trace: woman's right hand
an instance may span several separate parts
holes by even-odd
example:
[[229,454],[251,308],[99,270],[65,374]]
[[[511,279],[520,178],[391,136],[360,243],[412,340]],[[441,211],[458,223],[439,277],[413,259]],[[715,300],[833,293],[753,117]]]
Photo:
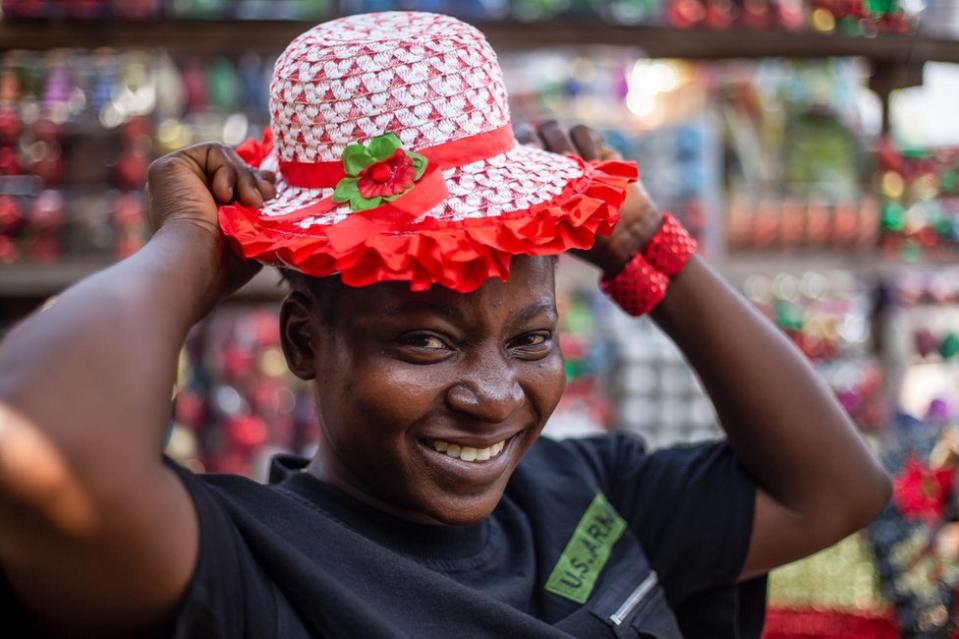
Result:
[[146,190],[148,222],[154,235],[164,229],[186,226],[197,229],[213,240],[211,255],[218,279],[222,284],[221,294],[228,294],[246,283],[260,268],[259,263],[241,258],[228,248],[218,224],[217,211],[220,205],[232,203],[258,208],[275,195],[275,175],[271,172],[254,170],[244,163],[232,149],[216,143],[202,143],[179,150],[157,159],[150,166]]

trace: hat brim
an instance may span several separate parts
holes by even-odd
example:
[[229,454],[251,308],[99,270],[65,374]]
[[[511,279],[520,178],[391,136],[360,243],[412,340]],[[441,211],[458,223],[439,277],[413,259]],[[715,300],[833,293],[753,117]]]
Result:
[[[519,144],[510,151],[483,161],[442,171],[449,195],[442,203],[411,222],[392,226],[353,212],[345,205],[321,215],[297,219],[296,213],[332,195],[332,189],[308,189],[293,187],[278,176],[277,196],[258,210],[236,204],[220,207],[220,226],[242,256],[295,270],[317,278],[338,274],[346,285],[365,286],[384,281],[409,281],[412,290],[425,290],[436,284],[464,293],[478,289],[490,276],[507,280],[512,255],[554,255],[573,249],[589,249],[598,235],[609,235],[615,226],[628,184],[637,178],[636,163],[619,161],[585,162],[576,156],[564,156]],[[261,168],[271,168],[276,158],[268,158]]]

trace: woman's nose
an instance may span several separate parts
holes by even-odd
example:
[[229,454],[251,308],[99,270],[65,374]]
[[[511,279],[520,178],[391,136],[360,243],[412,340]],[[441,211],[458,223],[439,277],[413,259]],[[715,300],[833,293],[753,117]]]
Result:
[[489,423],[500,423],[506,420],[522,406],[525,400],[525,394],[514,373],[508,366],[484,366],[484,370],[475,371],[465,379],[461,380],[449,388],[446,395],[447,403],[453,411],[467,414],[477,420]]

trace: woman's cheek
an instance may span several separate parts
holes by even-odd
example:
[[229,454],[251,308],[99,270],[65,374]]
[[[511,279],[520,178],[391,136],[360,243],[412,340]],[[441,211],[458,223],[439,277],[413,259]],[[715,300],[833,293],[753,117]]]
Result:
[[357,385],[357,409],[360,418],[368,422],[373,421],[381,432],[385,430],[403,432],[411,425],[427,415],[436,404],[436,399],[443,387],[436,382],[439,377],[430,367],[396,365],[395,361],[388,366],[371,367],[361,376],[362,382]]
[[537,371],[531,389],[537,411],[541,414],[541,418],[545,421],[559,403],[566,386],[566,378],[563,358],[558,351],[538,362],[540,365]]

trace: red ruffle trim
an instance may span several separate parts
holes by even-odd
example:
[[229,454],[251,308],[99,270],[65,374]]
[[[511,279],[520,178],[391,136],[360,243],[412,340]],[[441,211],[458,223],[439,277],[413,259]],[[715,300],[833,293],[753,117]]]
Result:
[[238,252],[245,257],[296,270],[317,278],[339,273],[344,284],[360,287],[386,281],[409,281],[412,291],[428,290],[434,283],[463,293],[476,290],[490,277],[508,278],[511,255],[556,255],[572,249],[589,249],[598,235],[609,235],[617,222],[628,184],[638,178],[636,163],[623,161],[587,162],[575,158],[584,168],[584,176],[571,181],[558,196],[525,210],[508,212],[496,217],[458,221],[427,220],[395,229],[355,214],[339,224],[303,229],[288,221],[271,221],[254,209],[240,205],[222,206],[219,211],[219,224]]

